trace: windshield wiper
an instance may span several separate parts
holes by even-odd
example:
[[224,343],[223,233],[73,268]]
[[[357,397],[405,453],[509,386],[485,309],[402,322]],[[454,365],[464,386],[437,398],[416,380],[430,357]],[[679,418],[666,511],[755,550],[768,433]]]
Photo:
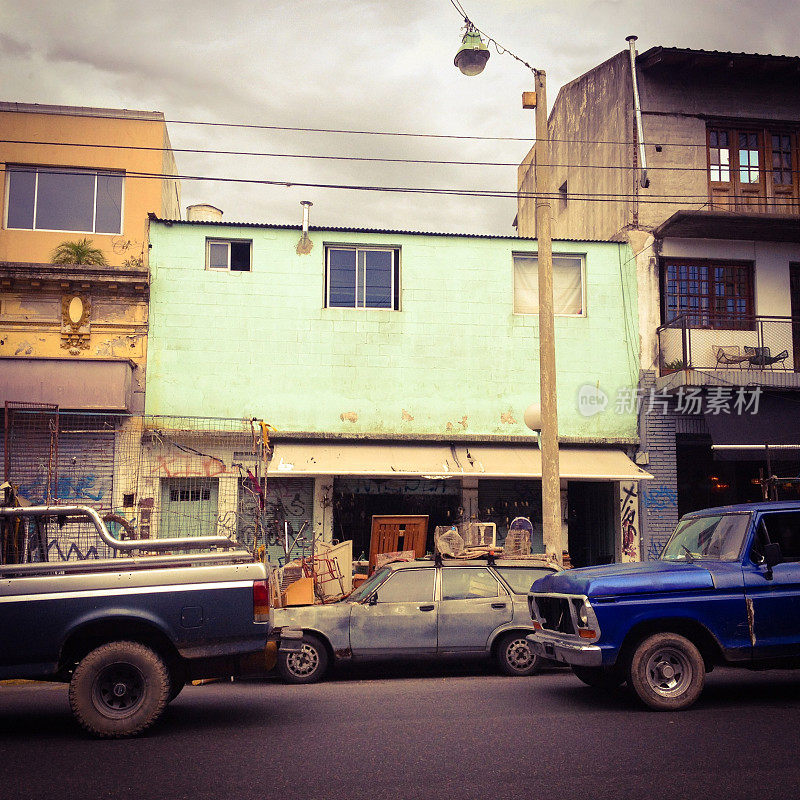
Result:
[[695,560],[695,556],[693,552],[686,547],[685,545],[681,544],[681,547],[685,552],[688,558],[688,560],[693,561]]

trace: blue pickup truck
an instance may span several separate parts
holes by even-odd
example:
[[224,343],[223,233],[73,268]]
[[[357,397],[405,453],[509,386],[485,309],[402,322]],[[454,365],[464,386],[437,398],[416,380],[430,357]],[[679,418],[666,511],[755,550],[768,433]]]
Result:
[[[14,547],[15,558],[9,558],[10,548],[0,548],[0,679],[19,678],[69,682],[69,701],[75,718],[87,732],[102,738],[132,737],[152,725],[188,680],[237,674],[246,669],[249,655],[264,656],[269,613],[266,568],[228,538],[217,536],[176,539],[121,540],[111,536],[95,509],[81,506],[45,506],[22,508],[0,507],[0,529],[7,544],[10,531],[21,545]],[[48,548],[33,545],[44,537],[62,535],[75,525],[82,536],[91,537],[113,555],[109,558],[47,561]],[[208,552],[179,552],[202,549]]]
[[534,582],[528,598],[535,632],[527,637],[538,654],[570,665],[577,678],[594,687],[613,687],[626,681],[648,707],[658,710],[677,710],[689,707],[702,692],[706,675],[716,664],[754,669],[800,667],[800,502],[767,502],[707,509],[683,516],[657,561],[575,569],[546,576]]

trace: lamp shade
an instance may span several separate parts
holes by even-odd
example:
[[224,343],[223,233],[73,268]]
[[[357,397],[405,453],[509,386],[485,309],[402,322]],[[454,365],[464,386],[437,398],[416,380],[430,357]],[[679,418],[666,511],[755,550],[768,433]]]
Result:
[[461,46],[455,56],[454,63],[462,73],[468,76],[475,76],[482,72],[489,58],[490,52],[478,33],[474,30],[468,30],[464,35]]
[[542,427],[542,414],[540,404],[536,403],[531,405],[525,410],[523,419],[526,426],[533,431],[541,431]]

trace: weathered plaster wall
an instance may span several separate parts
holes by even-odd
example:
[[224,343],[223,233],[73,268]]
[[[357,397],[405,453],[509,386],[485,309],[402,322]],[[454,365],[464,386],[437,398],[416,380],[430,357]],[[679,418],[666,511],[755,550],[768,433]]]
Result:
[[[147,411],[154,414],[244,417],[257,415],[284,431],[332,432],[347,435],[530,435],[521,418],[527,405],[538,400],[538,317],[513,314],[513,252],[535,251],[537,243],[513,238],[487,238],[312,230],[313,250],[307,257],[295,254],[298,230],[153,222],[151,226],[151,295]],[[625,335],[637,338],[635,277],[626,244],[555,242],[554,252],[586,254],[587,316],[556,319],[560,434],[572,437],[634,437],[635,415],[615,413],[614,400],[618,389],[636,382],[636,356]],[[401,247],[401,311],[323,309],[325,243],[377,244]],[[206,236],[253,239],[253,270],[247,274],[204,270]],[[587,418],[578,413],[578,391],[586,385],[598,386],[608,397],[607,410]]]
[[[563,87],[553,103],[549,121],[551,177],[550,191],[556,194],[566,181],[568,195],[566,203],[557,198],[552,201],[552,235],[556,238],[611,238],[629,221],[631,203],[625,197],[631,194],[636,176],[632,169],[634,126],[629,55],[625,50]],[[535,236],[534,197],[521,197],[518,204],[518,231],[521,236]],[[533,193],[535,189],[531,151],[518,170],[519,191]],[[579,199],[588,195],[596,199]]]

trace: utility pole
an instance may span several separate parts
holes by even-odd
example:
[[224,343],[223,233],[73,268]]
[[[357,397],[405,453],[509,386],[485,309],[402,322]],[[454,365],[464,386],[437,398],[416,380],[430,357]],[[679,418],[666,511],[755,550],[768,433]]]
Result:
[[523,109],[535,108],[535,149],[534,170],[536,235],[538,247],[539,341],[541,425],[542,494],[543,536],[547,559],[562,563],[562,544],[556,374],[550,191],[550,155],[545,71],[535,70],[536,92],[523,92]]

